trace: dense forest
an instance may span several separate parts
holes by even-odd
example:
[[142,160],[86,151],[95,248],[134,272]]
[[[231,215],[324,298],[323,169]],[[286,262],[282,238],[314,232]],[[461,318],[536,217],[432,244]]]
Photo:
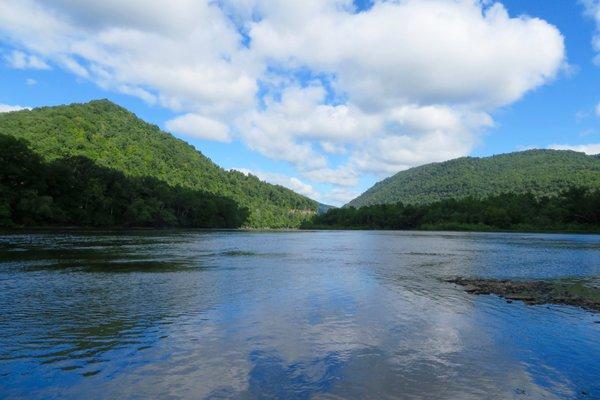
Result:
[[462,230],[522,230],[589,231],[600,232],[600,189],[593,190],[586,188],[572,187],[555,196],[537,196],[532,193],[507,193],[484,198],[469,197],[460,199],[448,199],[426,204],[414,205],[400,203],[366,206],[358,208],[348,207],[330,210],[326,213],[314,217],[312,221],[304,224],[303,228],[318,228],[387,229]]
[[407,204],[423,204],[451,198],[476,197],[487,197],[509,192],[520,193],[529,193],[539,196],[553,195],[574,186],[582,186],[600,189],[600,155],[593,156],[571,151],[545,150],[530,150],[481,158],[465,157],[439,163],[429,164],[403,171],[376,184],[360,196],[347,204],[356,207],[377,204],[393,204],[400,202]]
[[[99,175],[113,174],[127,179],[127,185],[139,195],[144,191],[135,185],[152,182],[150,190],[164,191],[164,195],[173,196],[179,193],[189,197],[200,196],[206,201],[212,196],[212,201],[224,206],[228,200],[240,210],[248,210],[242,226],[276,228],[297,226],[316,212],[318,203],[281,186],[268,184],[251,175],[222,169],[190,145],[161,130],[156,126],[146,123],[127,110],[107,100],[99,100],[83,104],[40,108],[0,114],[0,133],[25,140],[30,150],[39,156],[44,167],[53,170],[74,168],[74,174],[80,173],[77,163],[86,164]],[[191,224],[195,226],[222,226],[216,213],[212,223]],[[99,218],[93,218],[95,222],[85,219],[79,220],[81,224],[97,225]],[[158,194],[160,202],[172,204]],[[156,193],[145,193],[148,201]],[[100,225],[111,225],[109,218]],[[10,187],[10,181],[3,181],[2,185]],[[133,218],[131,224],[138,224],[139,219]],[[19,216],[15,222],[25,222]],[[114,197],[107,188],[109,197]],[[52,196],[56,204],[58,197]],[[15,164],[15,168],[25,167]]]
[[99,166],[87,157],[76,156],[46,161],[29,149],[26,142],[7,135],[0,135],[0,226],[6,227],[19,226],[42,226],[139,227],[177,227],[236,228],[244,225],[248,217],[248,209],[239,206],[230,199],[205,192],[171,186],[154,178],[138,178],[125,176],[122,172]]

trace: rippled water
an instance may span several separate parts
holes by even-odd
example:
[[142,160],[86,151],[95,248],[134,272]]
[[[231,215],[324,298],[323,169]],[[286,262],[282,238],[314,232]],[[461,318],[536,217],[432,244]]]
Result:
[[600,236],[582,235],[488,234],[389,232],[162,232],[48,233],[0,235],[0,397],[37,399],[190,398],[306,398],[507,399],[600,398],[600,315],[567,306],[526,306],[518,302],[510,304],[494,296],[472,296],[442,278],[456,276],[543,278],[574,277],[598,282],[600,275]]

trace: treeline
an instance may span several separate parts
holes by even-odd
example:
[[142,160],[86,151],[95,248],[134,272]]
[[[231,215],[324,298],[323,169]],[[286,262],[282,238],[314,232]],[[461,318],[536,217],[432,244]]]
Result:
[[107,100],[100,100],[82,104],[40,108],[0,114],[0,133],[26,140],[31,150],[40,155],[46,161],[79,156],[88,158],[99,166],[122,172],[128,177],[152,177],[173,187],[181,187],[190,190],[184,193],[205,192],[212,193],[216,202],[221,204],[221,198],[230,199],[240,206],[249,209],[245,226],[256,228],[273,228],[296,227],[317,211],[317,203],[286,188],[260,181],[257,177],[234,171],[225,171],[192,146],[153,125],[146,123],[127,110]]
[[477,198],[485,198],[511,192],[516,193],[531,193],[537,196],[551,196],[570,187],[584,186],[594,189],[600,189],[600,155],[588,155],[579,152],[560,150],[529,150],[480,158],[474,157],[464,157],[439,163],[428,164],[402,171],[391,177],[379,182],[348,204],[357,207],[379,204],[394,204],[400,201],[406,204],[419,204],[430,203],[450,198],[463,198],[469,196]]
[[96,227],[184,227],[207,228],[235,228],[246,224],[249,211],[231,199],[200,191],[171,186],[154,178],[131,178],[116,170],[98,166],[88,158],[80,156],[62,158],[47,162],[28,148],[27,142],[7,135],[0,135],[0,226],[6,227],[21,226],[73,226]]
[[509,193],[483,198],[470,197],[457,200],[450,199],[422,205],[406,205],[401,203],[367,206],[359,208],[347,207],[329,210],[327,213],[314,217],[310,223],[304,224],[304,228],[394,229],[407,230],[415,229],[462,230],[565,230],[600,231],[600,190],[592,190],[580,187],[573,187],[554,196],[537,197],[530,193],[521,194]]

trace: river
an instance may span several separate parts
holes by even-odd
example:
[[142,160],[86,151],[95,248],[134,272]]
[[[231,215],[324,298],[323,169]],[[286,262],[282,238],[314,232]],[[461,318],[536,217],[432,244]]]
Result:
[[600,276],[600,235],[350,231],[251,232],[187,231],[0,233],[0,398],[59,399],[171,398],[176,399],[222,398],[325,399],[509,399],[600,398],[600,315],[574,307],[554,305],[529,306],[488,295],[474,296],[443,279],[456,276],[510,278],[579,278],[597,282]]

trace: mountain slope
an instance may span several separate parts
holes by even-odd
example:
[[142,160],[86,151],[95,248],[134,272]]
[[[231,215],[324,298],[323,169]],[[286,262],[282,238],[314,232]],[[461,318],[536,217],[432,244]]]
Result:
[[530,192],[536,195],[552,195],[571,186],[585,186],[593,188],[600,188],[600,155],[592,156],[577,152],[554,150],[530,150],[481,158],[465,157],[443,162],[424,165],[400,172],[379,182],[347,205],[357,207],[368,205],[402,202],[409,204],[422,204],[450,198],[460,198],[468,196],[483,197],[509,192]]
[[247,225],[253,227],[294,227],[318,209],[316,202],[281,186],[268,184],[251,175],[247,176],[237,171],[227,171],[219,167],[189,144],[139,119],[131,112],[107,100],[98,100],[87,103],[43,108],[0,114],[0,134],[9,135],[26,140],[33,151],[42,156],[45,162],[67,157],[82,156],[89,158],[100,166],[123,172],[126,176],[155,178],[172,186],[204,191],[229,198],[249,210]]

